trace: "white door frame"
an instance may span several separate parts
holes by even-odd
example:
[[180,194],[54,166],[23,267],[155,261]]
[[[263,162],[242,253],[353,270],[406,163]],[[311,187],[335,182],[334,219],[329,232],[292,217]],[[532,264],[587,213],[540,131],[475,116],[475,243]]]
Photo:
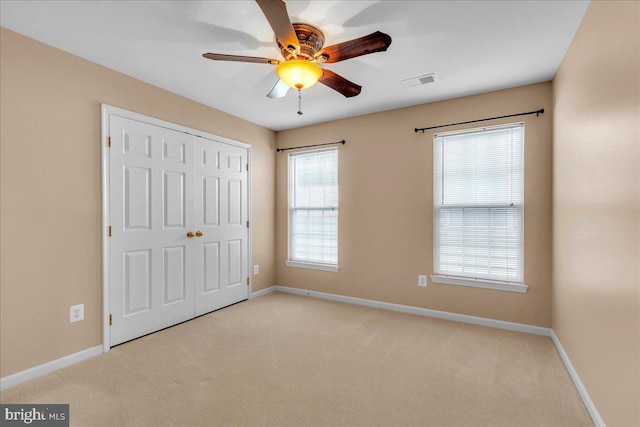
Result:
[[[238,147],[247,149],[247,162],[251,166],[251,145],[249,144],[190,128],[104,104],[101,104],[101,143],[102,165],[102,228],[101,232],[102,242],[102,270],[103,318],[103,349],[105,353],[111,349],[109,316],[111,312],[110,304],[111,288],[110,270],[111,266],[110,253],[109,227],[111,223],[109,197],[110,192],[109,153],[109,119],[111,115],[125,118],[181,132],[198,137],[223,143]],[[249,277],[249,284],[247,292],[247,299],[252,295],[252,283],[251,230],[251,226],[248,231],[247,260],[247,277]],[[251,175],[252,169],[249,165],[247,180],[247,214],[251,225]]]

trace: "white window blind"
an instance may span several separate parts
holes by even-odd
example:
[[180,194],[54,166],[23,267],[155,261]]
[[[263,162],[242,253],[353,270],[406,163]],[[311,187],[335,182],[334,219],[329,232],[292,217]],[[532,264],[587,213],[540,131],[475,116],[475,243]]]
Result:
[[309,152],[289,154],[289,240],[289,260],[294,261],[338,265],[338,151],[336,148]]
[[434,135],[434,259],[436,275],[523,283],[523,226],[524,124],[518,124],[461,132]]

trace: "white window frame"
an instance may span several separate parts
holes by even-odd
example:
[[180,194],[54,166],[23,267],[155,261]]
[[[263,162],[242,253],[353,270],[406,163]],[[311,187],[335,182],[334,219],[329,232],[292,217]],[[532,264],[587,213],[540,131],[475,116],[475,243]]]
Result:
[[[495,280],[465,276],[445,275],[438,272],[436,232],[437,223],[436,206],[436,180],[434,175],[433,229],[434,235],[433,241],[434,247],[433,263],[434,265],[434,274],[430,276],[433,283],[464,286],[497,290],[521,293],[526,293],[529,287],[523,283],[510,281]],[[523,199],[520,210],[522,228],[520,254],[519,253],[522,276],[524,279],[524,170],[525,166],[524,161],[524,149],[525,127],[524,121],[493,126],[461,130],[443,133],[438,133],[433,135],[433,144],[434,154],[433,158],[434,173],[437,159],[435,154],[436,142],[436,137],[466,133],[476,133],[495,129],[506,128],[521,125],[523,134],[523,176],[522,189]]]
[[[294,260],[291,259],[291,252],[293,235],[292,230],[292,225],[293,219],[291,203],[293,195],[294,188],[292,184],[293,170],[292,161],[292,157],[303,154],[308,154],[325,151],[336,151],[336,162],[339,163],[338,150],[336,146],[332,148],[320,149],[305,151],[298,151],[293,153],[289,153],[287,159],[288,165],[287,192],[288,196],[287,201],[288,223],[288,227],[287,231],[288,235],[288,254],[285,263],[286,267],[291,267],[308,269],[334,272],[338,272],[340,268],[338,263],[334,264],[320,263],[308,261]],[[337,216],[339,219],[339,201],[338,206],[330,208],[329,207],[319,208],[311,208],[319,210],[332,210],[338,212]],[[337,177],[338,186],[339,188],[339,173]],[[339,227],[338,229],[338,243],[339,241]],[[339,260],[339,247],[337,257]]]

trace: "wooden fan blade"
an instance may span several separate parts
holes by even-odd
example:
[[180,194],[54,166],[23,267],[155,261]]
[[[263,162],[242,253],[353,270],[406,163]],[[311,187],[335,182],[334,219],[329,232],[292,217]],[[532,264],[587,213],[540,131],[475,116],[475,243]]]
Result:
[[362,86],[356,84],[333,72],[327,69],[323,69],[323,74],[319,80],[319,82],[342,94],[347,98],[359,95],[360,94]]
[[280,98],[284,96],[285,96],[289,89],[289,87],[285,82],[280,79],[279,79],[274,86],[267,96],[269,98],[273,99]]
[[390,36],[381,32],[377,31],[373,33],[356,39],[326,47],[316,54],[316,58],[322,56],[326,57],[325,63],[333,63],[360,56],[376,52],[386,51],[390,45],[392,40]]
[[276,59],[257,57],[245,56],[233,55],[210,53],[205,53],[202,57],[213,60],[230,61],[257,63],[278,64],[281,62]]
[[283,47],[287,48],[292,45],[298,53],[300,49],[299,40],[292,25],[287,11],[285,2],[281,0],[256,0],[259,6],[262,10],[266,18],[274,32],[277,40]]

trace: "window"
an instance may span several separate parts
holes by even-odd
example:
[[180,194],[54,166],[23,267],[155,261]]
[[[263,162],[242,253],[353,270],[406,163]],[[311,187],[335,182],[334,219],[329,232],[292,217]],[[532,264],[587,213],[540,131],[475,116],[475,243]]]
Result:
[[289,260],[286,264],[290,266],[334,271],[338,270],[338,149],[332,149],[289,154]]
[[434,254],[435,274],[432,278],[434,282],[466,285],[525,292],[527,287],[521,284],[523,280],[523,226],[524,124],[519,124],[434,135]]

